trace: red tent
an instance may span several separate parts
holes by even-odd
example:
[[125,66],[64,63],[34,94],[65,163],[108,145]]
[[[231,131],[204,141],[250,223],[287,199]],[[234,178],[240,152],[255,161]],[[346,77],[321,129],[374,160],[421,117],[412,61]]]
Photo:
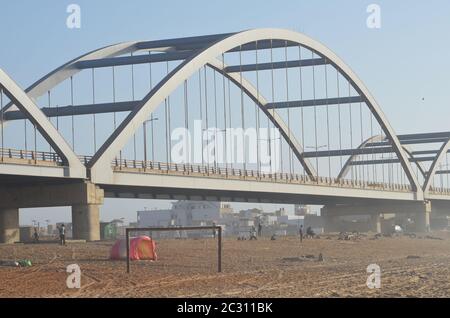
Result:
[[[130,238],[130,260],[157,260],[156,248],[156,244],[150,237],[146,236],[138,236],[140,237]],[[116,241],[111,250],[110,259],[117,260],[126,259],[126,239]]]

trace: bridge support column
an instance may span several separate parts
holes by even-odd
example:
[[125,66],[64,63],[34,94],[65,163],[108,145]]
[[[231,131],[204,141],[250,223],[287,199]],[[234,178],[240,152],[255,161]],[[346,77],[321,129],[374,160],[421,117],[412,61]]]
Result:
[[85,183],[81,185],[83,195],[82,200],[78,203],[72,204],[72,226],[73,238],[88,241],[96,241],[100,240],[100,226],[99,213],[100,207],[103,203],[104,195],[104,191],[92,183]]
[[371,216],[370,214],[369,225],[369,230],[375,233],[381,233],[381,227],[380,214],[372,214]]
[[421,208],[415,213],[414,214],[413,218],[415,226],[415,231],[418,232],[429,232],[430,230],[430,220],[431,208],[431,204],[430,202],[426,202],[423,206],[423,208]]
[[0,209],[0,243],[10,244],[21,241],[20,240],[19,217],[19,209],[15,208],[10,209]]
[[339,232],[341,231],[340,226],[339,217],[335,215],[333,215],[331,210],[330,207],[324,206],[321,210],[321,215],[323,219],[323,227],[324,233]]
[[89,241],[96,241],[100,240],[100,230],[99,211],[100,205],[96,204],[84,204],[82,205],[76,205],[72,206],[72,223],[73,239],[79,239]]

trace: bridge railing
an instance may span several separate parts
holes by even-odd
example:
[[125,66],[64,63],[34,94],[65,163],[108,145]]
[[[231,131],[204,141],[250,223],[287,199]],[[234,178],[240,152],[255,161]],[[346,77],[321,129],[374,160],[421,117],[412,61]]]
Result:
[[[341,179],[325,177],[320,177],[313,179],[306,175],[286,173],[269,173],[260,171],[210,165],[177,164],[173,163],[133,160],[115,158],[111,164],[114,169],[133,172],[150,173],[159,173],[180,175],[196,175],[207,176],[215,178],[235,179],[254,180],[272,182],[296,184],[305,184],[351,188],[370,189],[377,190],[407,192],[412,192],[410,185],[386,183],[377,183],[358,180]],[[62,161],[57,154],[52,152],[5,149],[0,148],[0,160],[9,159],[36,165],[45,164],[63,165]],[[430,187],[431,193],[446,194],[450,194],[450,189],[435,187]],[[78,156],[85,165],[91,160],[92,156]]]
[[378,183],[357,180],[353,180],[324,177],[319,177],[315,180],[306,175],[285,173],[270,173],[259,171],[209,165],[177,164],[173,163],[133,160],[121,159],[117,158],[111,163],[116,171],[122,171],[146,173],[157,173],[181,175],[195,175],[208,176],[218,178],[253,180],[273,182],[299,184],[312,184],[317,185],[380,190],[407,192],[412,192],[411,185],[398,184]]
[[56,153],[52,152],[39,151],[21,150],[14,149],[8,148],[0,148],[0,160],[10,159],[11,160],[17,159],[19,161],[23,160],[28,162],[27,163],[39,164],[44,162],[49,163],[53,163],[57,165],[62,165],[63,163],[60,157]]

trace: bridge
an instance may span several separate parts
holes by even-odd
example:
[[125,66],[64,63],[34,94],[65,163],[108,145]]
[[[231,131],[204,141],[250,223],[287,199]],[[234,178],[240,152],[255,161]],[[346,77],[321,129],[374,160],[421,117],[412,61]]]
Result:
[[175,199],[324,205],[322,212],[331,231],[336,215],[371,214],[375,230],[379,228],[379,216],[383,213],[405,213],[414,220],[418,232],[429,228],[431,214],[445,215],[449,212],[450,194],[448,159],[450,132],[440,132],[397,135],[374,97],[350,67],[326,46],[301,33],[278,29],[257,29],[233,33],[149,41],[137,41],[115,44],[85,54],[52,71],[23,91],[6,72],[0,70],[1,128],[0,165],[0,244],[18,241],[19,208],[71,206],[74,239],[99,240],[99,208],[105,198]]

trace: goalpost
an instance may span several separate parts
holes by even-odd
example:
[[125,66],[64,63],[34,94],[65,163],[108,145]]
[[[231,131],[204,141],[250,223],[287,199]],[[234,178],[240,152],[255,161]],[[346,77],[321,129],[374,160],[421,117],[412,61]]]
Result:
[[133,232],[156,231],[179,231],[200,230],[212,230],[215,232],[217,229],[218,247],[217,251],[218,253],[217,257],[218,267],[219,274],[222,270],[222,227],[218,226],[198,226],[196,227],[173,227],[169,228],[159,227],[134,228],[126,228],[126,246],[127,268],[127,273],[130,273],[130,233]]

